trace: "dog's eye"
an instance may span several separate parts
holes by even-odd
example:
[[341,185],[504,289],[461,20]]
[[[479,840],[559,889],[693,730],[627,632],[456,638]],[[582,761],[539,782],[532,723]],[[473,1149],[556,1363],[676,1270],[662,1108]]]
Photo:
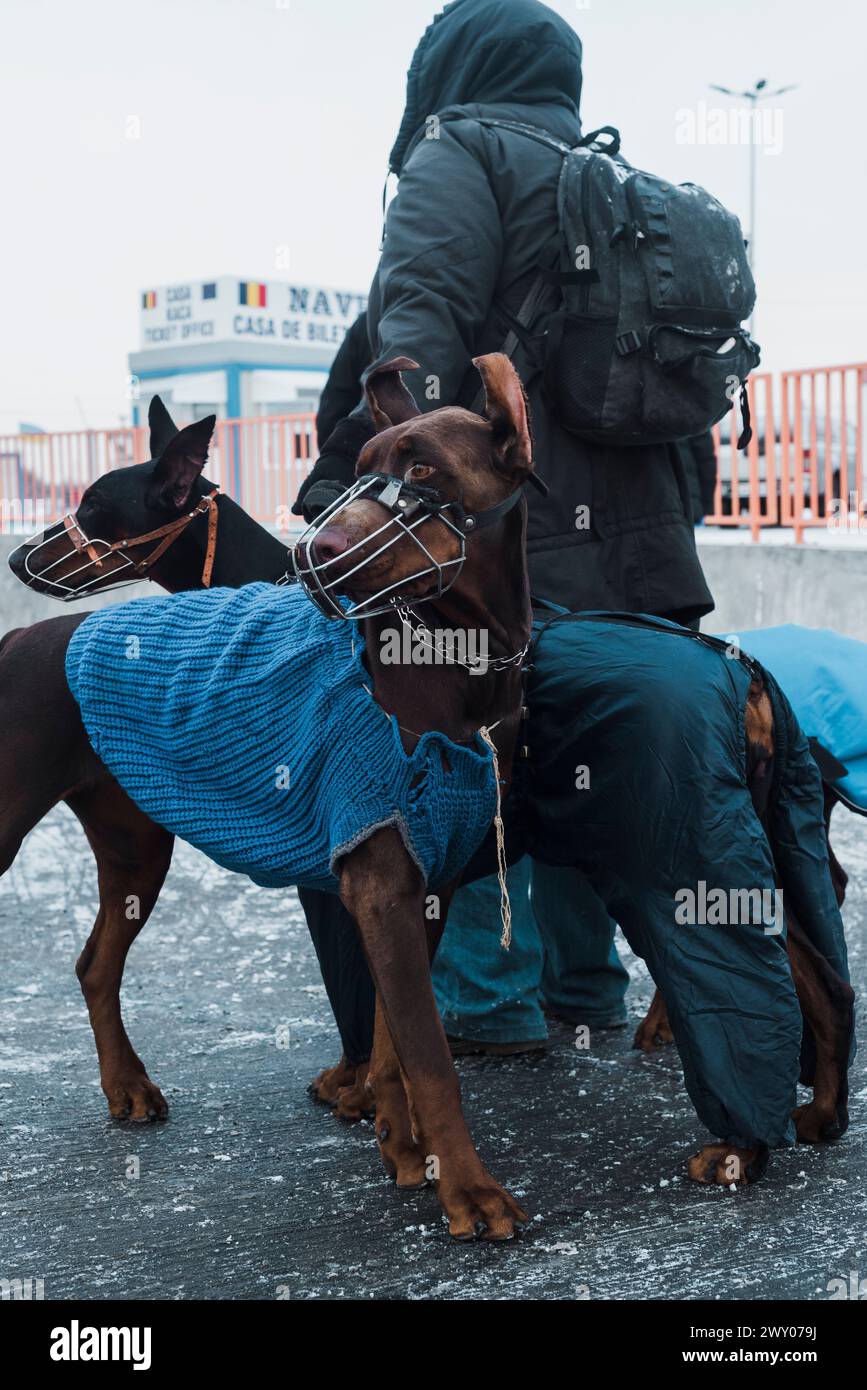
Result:
[[415,463],[408,468],[405,474],[405,480],[413,480],[418,481],[430,477],[435,471],[431,466],[419,463]]

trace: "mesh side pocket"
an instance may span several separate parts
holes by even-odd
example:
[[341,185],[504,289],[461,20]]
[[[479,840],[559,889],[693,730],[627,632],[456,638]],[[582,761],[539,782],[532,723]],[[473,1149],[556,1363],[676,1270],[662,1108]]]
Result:
[[553,318],[549,330],[546,357],[545,382],[559,422],[566,428],[576,431],[597,430],[601,424],[612,363],[617,325],[617,319],[582,318],[562,313]]

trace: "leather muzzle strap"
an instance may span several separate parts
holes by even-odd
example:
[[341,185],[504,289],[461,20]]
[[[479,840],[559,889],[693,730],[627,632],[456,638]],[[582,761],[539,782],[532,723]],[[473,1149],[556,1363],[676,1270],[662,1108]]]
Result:
[[206,554],[202,575],[202,585],[206,588],[210,587],[216,551],[218,518],[218,509],[214,493],[207,499],[211,502],[208,513],[208,532]]
[[[196,517],[208,511],[208,532],[205,559],[201,579],[204,588],[210,587],[216,551],[218,518],[217,498],[220,488],[214,488],[212,492],[200,498],[195,508],[182,517],[144,534],[113,543],[100,555],[93,543],[88,540],[71,514],[63,518],[63,523],[71,543],[79,553],[86,554],[95,568],[102,569],[105,558],[115,553],[123,553],[136,573],[142,576],[160,559]],[[151,541],[159,542],[151,553],[141,561],[134,560],[128,553],[131,549]]]
[[62,518],[64,528],[71,543],[78,553],[87,555],[91,563],[98,569],[102,568],[102,559],[94,545],[86,540],[73,514],[69,513]]
[[160,540],[156,549],[141,562],[131,562],[138,573],[145,574],[162,556],[193,520],[204,512],[208,511],[208,534],[205,559],[201,579],[203,587],[210,587],[216,549],[218,515],[217,496],[220,490],[216,487],[211,493],[201,498],[194,509],[182,518],[146,534],[115,544],[111,549],[127,549],[154,540]]

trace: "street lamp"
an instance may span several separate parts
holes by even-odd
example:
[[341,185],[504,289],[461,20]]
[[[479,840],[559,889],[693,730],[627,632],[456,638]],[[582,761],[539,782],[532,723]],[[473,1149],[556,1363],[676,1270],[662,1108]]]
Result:
[[[754,85],[752,89],[739,92],[717,84],[709,84],[711,89],[729,96],[749,101],[752,109],[751,126],[751,137],[749,142],[750,160],[748,254],[749,263],[755,279],[756,211],[756,125],[755,113],[760,102],[772,97],[778,97],[796,88],[798,84],[790,84],[772,91],[767,91],[767,79],[759,79]],[[754,315],[750,317],[750,332],[752,336],[754,325]]]

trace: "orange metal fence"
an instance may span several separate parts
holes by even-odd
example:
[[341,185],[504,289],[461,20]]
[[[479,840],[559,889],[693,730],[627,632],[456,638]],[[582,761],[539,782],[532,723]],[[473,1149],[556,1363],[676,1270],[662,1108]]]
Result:
[[[147,461],[149,456],[147,427],[0,436],[0,530],[32,529],[76,509],[85,487],[108,471]],[[206,475],[262,523],[288,529],[289,509],[316,456],[315,415],[309,412],[218,421],[211,444]]]
[[791,527],[800,543],[806,528],[825,527],[829,530],[861,530],[867,537],[867,495],[864,452],[864,394],[867,383],[867,362],[849,365],[754,375],[747,384],[754,434],[746,452],[736,450],[738,427],[732,413],[714,431],[718,460],[718,473],[713,512],[705,519],[708,525],[749,527],[755,541],[764,527]]
[[[754,436],[746,452],[736,450],[739,424],[734,411],[714,429],[719,468],[713,510],[705,522],[710,526],[748,528],[756,541],[766,527],[790,526],[799,542],[807,528],[861,530],[867,539],[867,490],[864,466],[864,394],[867,383],[867,363],[753,376],[748,385]],[[0,437],[0,530],[32,530],[76,507],[86,486],[107,471],[145,461],[149,457],[146,427]],[[293,523],[289,508],[316,456],[315,422],[312,412],[218,421],[213,440],[206,474],[259,521],[286,531]]]

